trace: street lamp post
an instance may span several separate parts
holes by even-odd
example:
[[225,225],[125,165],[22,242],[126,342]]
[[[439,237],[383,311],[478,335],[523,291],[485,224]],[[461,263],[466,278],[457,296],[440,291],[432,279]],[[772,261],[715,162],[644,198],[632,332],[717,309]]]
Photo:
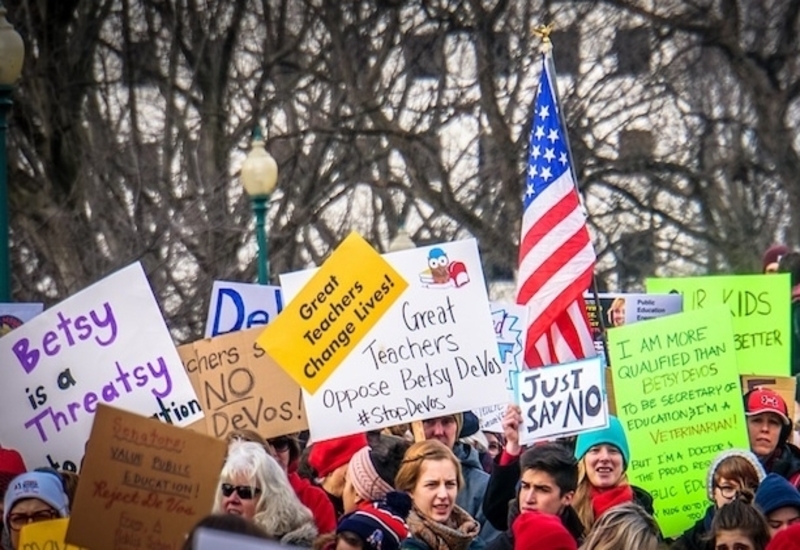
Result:
[[9,221],[6,138],[8,129],[7,116],[13,103],[12,98],[13,85],[18,79],[21,73],[24,56],[24,44],[20,36],[6,18],[7,11],[0,0],[0,302],[11,302],[11,275],[9,237]]
[[264,285],[269,283],[268,239],[266,231],[266,220],[270,197],[276,186],[278,175],[278,168],[275,159],[266,151],[260,127],[257,125],[253,132],[251,148],[241,168],[241,181],[251,201],[256,220],[256,230],[258,246],[258,283]]

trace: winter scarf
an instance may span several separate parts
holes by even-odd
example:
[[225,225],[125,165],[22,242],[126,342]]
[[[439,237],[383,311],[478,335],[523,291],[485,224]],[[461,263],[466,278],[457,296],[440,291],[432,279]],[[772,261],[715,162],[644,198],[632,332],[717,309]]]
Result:
[[590,487],[590,498],[595,519],[599,519],[603,514],[611,508],[617,505],[634,501],[634,494],[630,484],[622,484],[617,486],[606,489],[600,489],[593,486]]
[[440,523],[432,520],[424,515],[414,506],[407,521],[411,535],[421,540],[432,550],[466,550],[478,535],[480,531],[480,525],[465,511],[456,505],[446,523]]

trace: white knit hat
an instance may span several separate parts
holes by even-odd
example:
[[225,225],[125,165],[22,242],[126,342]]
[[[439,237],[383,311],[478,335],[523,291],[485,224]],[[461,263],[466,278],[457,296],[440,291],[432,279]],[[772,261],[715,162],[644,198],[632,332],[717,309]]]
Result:
[[736,456],[740,457],[746,460],[752,465],[756,472],[760,484],[766,476],[766,472],[756,456],[751,451],[740,449],[731,449],[722,452],[717,455],[710,465],[707,476],[707,495],[709,500],[714,500],[713,492],[714,488],[714,478],[716,471],[724,460]]

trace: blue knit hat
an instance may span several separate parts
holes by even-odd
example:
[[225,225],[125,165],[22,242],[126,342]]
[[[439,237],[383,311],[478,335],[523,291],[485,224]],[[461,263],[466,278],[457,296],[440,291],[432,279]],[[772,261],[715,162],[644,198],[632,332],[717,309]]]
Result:
[[4,523],[7,523],[8,516],[15,503],[24,499],[35,498],[42,501],[56,510],[61,517],[67,517],[69,513],[68,499],[59,476],[50,472],[32,471],[20,475],[13,479],[10,483],[4,499]]
[[609,414],[609,425],[605,429],[582,433],[577,436],[575,450],[575,456],[577,460],[581,460],[591,447],[603,444],[607,444],[612,445],[618,449],[622,455],[623,459],[623,470],[626,469],[630,461],[630,452],[626,436],[622,425],[618,418]]
[[788,507],[793,507],[800,510],[800,491],[784,478],[777,474],[772,473],[766,476],[761,483],[755,495],[755,504],[766,516],[779,508]]

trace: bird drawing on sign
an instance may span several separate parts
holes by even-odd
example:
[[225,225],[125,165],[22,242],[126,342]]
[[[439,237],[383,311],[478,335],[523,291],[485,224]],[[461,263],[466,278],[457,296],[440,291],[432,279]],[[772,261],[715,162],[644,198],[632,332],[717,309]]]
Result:
[[440,248],[434,248],[429,251],[428,265],[430,269],[434,284],[444,284],[448,283],[450,279],[450,275],[448,267],[449,263],[449,260],[445,252]]

